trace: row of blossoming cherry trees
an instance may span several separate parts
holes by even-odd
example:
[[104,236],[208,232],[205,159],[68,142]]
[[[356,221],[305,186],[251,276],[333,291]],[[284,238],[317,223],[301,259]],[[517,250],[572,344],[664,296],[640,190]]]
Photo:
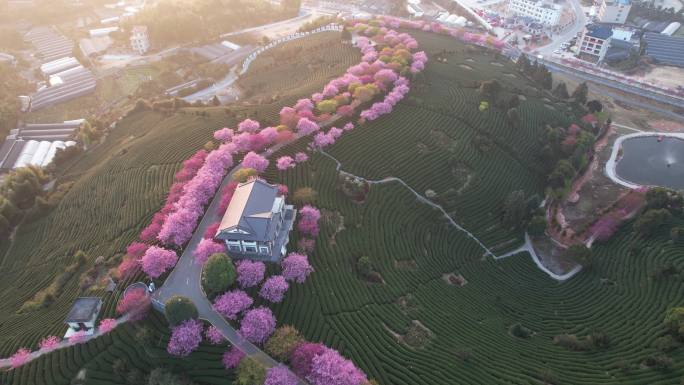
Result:
[[[120,279],[132,277],[141,269],[151,279],[158,279],[173,268],[178,260],[177,250],[182,248],[190,239],[210,200],[214,197],[226,173],[234,164],[234,156],[244,154],[242,161],[243,175],[258,175],[266,170],[270,161],[259,153],[270,146],[287,143],[312,135],[311,150],[320,149],[333,144],[345,133],[355,128],[352,118],[358,113],[357,124],[363,124],[390,113],[410,90],[409,77],[422,71],[428,59],[426,53],[418,50],[418,42],[407,33],[400,33],[391,28],[408,28],[450,35],[465,42],[502,50],[505,44],[491,37],[444,27],[440,24],[406,20],[385,16],[366,22],[353,22],[348,25],[356,34],[356,45],[363,54],[361,62],[349,68],[344,75],[332,80],[319,92],[280,111],[280,126],[262,128],[259,122],[249,119],[242,121],[235,130],[224,128],[214,132],[214,138],[222,144],[213,151],[199,150],[187,160],[176,174],[164,205],[153,217],[151,223],[141,231],[138,241],[131,244],[118,268]],[[257,294],[269,303],[281,302],[291,283],[302,284],[313,271],[306,254],[312,252],[319,229],[320,211],[312,206],[306,205],[299,210],[298,230],[300,234],[299,253],[291,253],[281,262],[281,274],[266,278],[266,265],[260,262],[245,260],[235,263],[238,287],[217,296],[213,303],[214,310],[233,323],[241,316],[239,333],[252,344],[263,345],[276,330],[276,318],[267,306],[251,308],[255,301],[244,290],[260,286]],[[368,383],[366,375],[338,352],[321,344],[301,341],[285,357],[297,375],[314,385],[358,385]],[[213,345],[225,342],[221,332],[214,326],[205,327],[200,321],[192,319],[173,327],[167,351],[174,356],[185,357],[196,349],[204,338]],[[137,288],[125,292],[116,310],[130,321],[142,320],[150,307],[150,300],[144,288]],[[214,223],[208,227],[193,254],[197,263],[204,264],[211,255],[226,252],[225,245],[213,239],[220,223]],[[266,372],[264,385],[294,385],[298,381],[285,366],[275,366]],[[288,170],[309,159],[305,152],[278,157],[274,165],[279,171]],[[233,347],[224,354],[223,363],[229,369],[237,367],[245,354]],[[222,190],[219,211],[225,212],[238,183],[231,182]],[[65,344],[54,335],[40,341],[39,351],[46,352]],[[30,359],[30,351],[22,347],[11,358],[12,367],[22,366]],[[105,319],[99,323],[98,332],[103,335],[117,326],[117,320]],[[68,344],[84,343],[88,339],[82,331],[69,338]],[[326,131],[321,129],[337,121],[348,121],[340,128],[333,126]],[[280,185],[278,194],[287,195],[287,187]]]

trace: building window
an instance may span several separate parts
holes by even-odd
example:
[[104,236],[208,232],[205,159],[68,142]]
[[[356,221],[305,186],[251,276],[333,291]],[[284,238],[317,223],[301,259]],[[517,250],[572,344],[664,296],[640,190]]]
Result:
[[245,246],[245,252],[252,253],[256,253],[257,251],[256,247],[254,246]]
[[241,251],[241,247],[238,245],[229,245],[229,250],[232,251],[237,251],[237,252]]
[[260,253],[263,254],[268,254],[269,252],[268,247],[260,246],[259,249],[260,249]]

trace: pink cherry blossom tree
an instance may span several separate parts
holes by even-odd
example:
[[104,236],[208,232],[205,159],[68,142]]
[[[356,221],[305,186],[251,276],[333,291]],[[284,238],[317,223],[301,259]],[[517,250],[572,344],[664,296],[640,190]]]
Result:
[[318,222],[320,218],[320,211],[314,207],[310,205],[306,205],[299,211],[300,217],[298,224],[298,229],[302,234],[306,235],[310,235],[315,238],[319,232]]
[[318,124],[305,117],[303,117],[299,119],[299,120],[296,127],[298,132],[302,135],[308,135],[319,130],[320,130],[320,128]]
[[282,171],[286,170],[295,166],[294,160],[292,157],[288,156],[283,156],[279,158],[278,157],[276,164],[277,169]]
[[144,319],[151,307],[151,301],[147,293],[147,288],[139,287],[127,290],[123,296],[119,301],[117,305],[117,313],[123,315],[128,315],[130,321],[138,321]]
[[194,256],[196,262],[203,265],[211,255],[218,253],[222,253],[226,251],[226,248],[224,244],[213,240],[214,239],[204,238],[199,243],[193,253],[193,258]]
[[253,299],[248,294],[241,290],[233,290],[223,294],[215,299],[212,308],[226,318],[230,320],[235,320],[239,314],[249,308],[253,303]]
[[39,343],[39,349],[42,351],[49,351],[53,350],[59,346],[60,340],[58,337],[54,336],[49,336],[47,337],[42,339]]
[[282,275],[286,280],[300,283],[304,283],[306,279],[314,270],[313,268],[309,263],[307,256],[299,253],[291,253],[285,258],[284,258],[281,264],[282,270]]
[[202,340],[203,325],[200,320],[191,319],[183,322],[172,329],[171,337],[167,346],[167,352],[172,355],[179,357],[186,357],[198,347]]
[[285,293],[288,289],[289,285],[286,280],[282,275],[276,275],[268,278],[264,283],[259,291],[259,295],[263,298],[269,301],[274,303],[278,303],[282,301]]
[[296,152],[294,159],[296,163],[301,163],[306,162],[309,158],[307,154],[303,152],[298,152],[297,154]]
[[[290,128],[294,128],[299,120],[299,116],[296,109],[291,107],[283,107],[279,114],[281,124],[286,126]],[[312,108],[313,110],[313,103]]]
[[314,105],[311,99],[305,99],[307,98],[303,99],[299,99],[295,105],[294,108],[297,112],[307,111],[311,111],[314,109]]
[[19,348],[10,358],[10,362],[11,368],[15,369],[27,363],[30,359],[31,353],[27,348]]
[[102,334],[106,334],[113,330],[117,325],[117,321],[116,320],[111,318],[107,318],[100,321],[98,328],[98,331]]
[[212,325],[206,329],[205,334],[205,339],[211,343],[211,344],[216,345],[221,344],[224,340],[225,342],[225,338],[222,334],[219,329]]
[[249,341],[255,344],[263,344],[275,329],[276,321],[270,309],[263,307],[259,307],[246,312],[240,323],[240,327],[239,331],[241,335]]
[[325,353],[326,347],[322,344],[318,343],[304,342],[296,347],[292,353],[290,360],[293,371],[302,378],[306,378],[311,372],[312,361],[315,356]]
[[289,371],[287,367],[280,365],[269,368],[266,374],[265,380],[263,385],[297,385],[298,381],[296,377]]
[[222,359],[223,366],[227,369],[233,369],[237,367],[244,356],[244,353],[236,347],[234,345],[232,348],[224,353]]
[[237,263],[237,281],[241,288],[249,288],[258,285],[264,278],[266,268],[264,262],[246,260],[242,260]]
[[327,347],[323,353],[313,357],[311,364],[311,370],[306,379],[313,385],[361,385],[368,381],[366,375],[354,365],[351,361],[344,358],[336,351]]
[[165,249],[156,246],[152,246],[147,250],[142,258],[142,266],[145,273],[152,278],[157,278],[176,264],[178,258],[175,252],[170,250]]
[[233,135],[233,130],[227,127],[222,128],[222,129],[215,131],[213,135],[214,139],[224,142],[230,141],[232,139]]
[[260,126],[259,122],[251,119],[247,119],[238,124],[238,131],[241,132],[255,133],[259,130]]
[[137,259],[126,255],[120,264],[117,269],[118,275],[121,279],[126,279],[132,276],[137,272],[140,267],[140,261]]
[[264,157],[252,151],[244,156],[242,163],[244,167],[249,168],[255,169],[257,172],[261,173],[268,167],[269,161]]

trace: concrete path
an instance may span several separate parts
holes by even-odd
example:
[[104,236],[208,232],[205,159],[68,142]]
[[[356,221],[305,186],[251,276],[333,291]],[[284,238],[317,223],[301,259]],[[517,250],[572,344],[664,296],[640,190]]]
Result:
[[321,150],[320,153],[337,163],[336,170],[347,175],[358,178],[371,184],[382,184],[392,182],[397,182],[401,184],[414,194],[419,201],[428,205],[440,211],[449,222],[453,226],[477,243],[485,251],[485,255],[489,255],[498,260],[524,252],[528,252],[537,267],[552,278],[558,281],[564,281],[572,277],[581,270],[581,266],[577,266],[565,274],[558,274],[553,272],[545,266],[543,264],[533,248],[530,237],[525,233],[525,243],[517,249],[503,255],[497,256],[489,249],[473,234],[458,224],[447,212],[443,207],[437,204],[420,194],[401,179],[396,177],[389,177],[379,180],[369,180],[359,176],[346,172],[341,169],[341,162],[326,152]]
[[[92,335],[85,336],[82,342],[74,343],[70,342],[66,339],[61,340],[55,348],[48,350],[39,350],[31,352],[30,356],[26,363],[30,362],[46,354],[81,343],[85,343],[104,334],[97,329]],[[0,369],[11,368],[11,362],[10,358],[0,359]],[[128,321],[128,314],[116,319],[116,327],[123,323]]]
[[[179,295],[190,298],[196,306],[200,318],[207,321],[220,330],[223,336],[234,346],[238,347],[245,355],[258,361],[268,368],[279,365],[279,363],[256,346],[245,339],[218,313],[213,309],[211,303],[206,297],[201,287],[201,279],[202,265],[196,262],[192,254],[201,240],[207,228],[222,218],[223,213],[219,211],[222,192],[231,181],[234,174],[242,168],[242,164],[237,164],[224,178],[218,191],[208,207],[196,230],[179,259],[175,267],[162,286],[152,296],[157,308],[172,296]],[[296,135],[294,139],[274,146],[264,152],[263,156],[268,157],[281,148],[300,139],[302,135]],[[299,380],[299,385],[306,385],[305,381]]]

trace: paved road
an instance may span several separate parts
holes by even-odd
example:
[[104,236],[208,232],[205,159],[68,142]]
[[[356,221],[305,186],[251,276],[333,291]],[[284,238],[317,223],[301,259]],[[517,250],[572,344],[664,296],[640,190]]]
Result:
[[[222,215],[220,209],[221,192],[232,179],[233,174],[243,167],[239,163],[225,176],[217,193],[210,204],[174,269],[161,287],[153,295],[153,299],[162,303],[175,295],[181,295],[190,298],[197,307],[200,318],[209,322],[220,330],[222,334],[232,345],[236,346],[248,356],[258,361],[268,368],[280,364],[250,342],[246,340],[218,313],[213,310],[210,302],[206,297],[201,288],[201,277],[202,265],[197,263],[192,255],[197,246],[202,239],[207,227],[221,219]],[[276,145],[262,154],[267,157],[279,149],[299,139],[302,135],[297,135],[293,140]],[[300,380],[298,385],[307,385],[304,381]]]
[[535,50],[546,57],[550,56],[555,50],[559,49],[561,44],[568,41],[577,35],[577,33],[583,30],[587,22],[587,19],[581,7],[580,0],[570,0],[569,3],[575,15],[575,21],[573,25],[561,33],[553,36],[552,40],[549,44]]

